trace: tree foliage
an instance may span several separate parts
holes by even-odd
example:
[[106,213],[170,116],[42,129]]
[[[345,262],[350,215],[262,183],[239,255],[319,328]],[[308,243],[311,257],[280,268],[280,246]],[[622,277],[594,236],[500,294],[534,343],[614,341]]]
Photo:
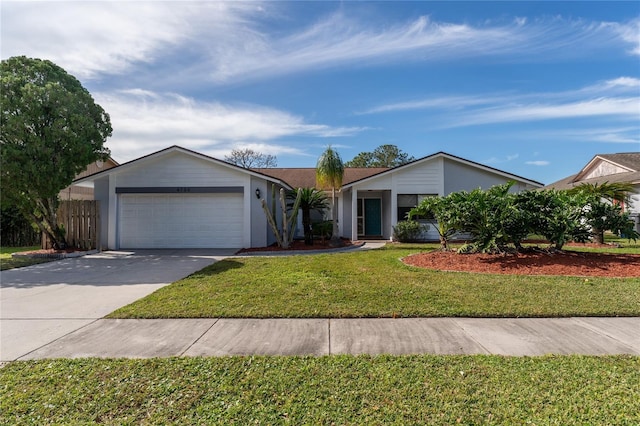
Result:
[[432,223],[439,234],[442,249],[448,249],[449,239],[455,234],[469,234],[472,240],[470,244],[465,245],[461,251],[472,252],[503,252],[511,249],[522,250],[521,242],[531,234],[541,235],[559,251],[569,241],[584,242],[593,238],[601,242],[604,231],[610,231],[634,239],[640,237],[634,229],[634,224],[620,206],[606,201],[597,196],[581,192],[550,190],[532,190],[515,193],[509,192],[512,183],[495,186],[487,190],[477,189],[469,192],[465,191],[455,192],[443,197],[427,197],[409,213],[410,218],[418,216]]
[[287,206],[290,210],[293,206],[299,192],[301,197],[299,204],[299,207],[302,212],[302,220],[305,240],[305,244],[309,245],[313,245],[313,235],[311,219],[311,212],[314,211],[322,212],[329,208],[328,198],[324,191],[317,190],[316,188],[300,188],[297,190],[287,191],[287,198],[291,201]]
[[409,219],[416,217],[421,217],[423,221],[429,222],[438,233],[442,250],[449,250],[449,239],[457,232],[456,223],[457,218],[456,203],[457,202],[455,192],[444,197],[428,197],[423,199],[421,203],[409,212]]
[[58,66],[47,60],[33,59],[22,56],[10,58],[1,62],[1,82],[0,99],[2,132],[0,139],[0,170],[3,206],[14,206],[50,238],[55,247],[65,247],[64,230],[57,223],[58,192],[71,184],[75,176],[96,160],[108,158],[109,151],[103,144],[112,131],[109,115],[95,102],[90,94],[77,79]]
[[628,236],[630,238],[637,238],[638,234],[634,229],[627,215],[623,211],[621,203],[629,203],[631,194],[634,189],[633,184],[626,182],[613,183],[605,182],[601,184],[585,183],[577,186],[568,191],[568,193],[577,196],[583,196],[587,201],[588,207],[585,214],[586,221],[592,228],[592,233],[597,243],[604,243],[604,232],[608,230]]
[[344,173],[344,164],[338,152],[334,150],[330,146],[321,154],[316,166],[316,183],[319,188],[324,189],[331,189],[332,193],[332,208],[333,230],[330,244],[334,246],[341,246],[341,241],[339,236],[338,221],[338,215],[336,191],[340,189],[342,185]]
[[244,168],[272,168],[277,167],[277,160],[276,156],[261,153],[248,148],[244,149],[233,149],[229,155],[224,157],[224,160],[228,162]]
[[362,152],[357,155],[351,160],[345,163],[345,167],[388,167],[390,168],[399,166],[415,160],[415,158],[402,151],[395,145],[386,144],[378,147],[373,152]]
[[630,196],[634,189],[633,183],[627,182],[615,182],[613,183],[605,182],[600,184],[596,183],[583,183],[574,187],[567,192],[574,195],[579,194],[589,195],[605,199],[610,202],[620,202],[629,203]]

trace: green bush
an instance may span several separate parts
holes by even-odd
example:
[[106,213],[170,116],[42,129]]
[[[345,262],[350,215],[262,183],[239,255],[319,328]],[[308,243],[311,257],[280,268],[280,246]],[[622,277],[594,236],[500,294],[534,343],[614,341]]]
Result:
[[332,233],[333,229],[333,221],[323,221],[321,222],[312,223],[312,228],[313,236],[323,239],[327,239],[331,238]]
[[414,242],[420,240],[422,233],[427,231],[429,228],[429,226],[414,220],[408,220],[406,221],[400,221],[397,225],[393,227],[393,240],[401,242]]

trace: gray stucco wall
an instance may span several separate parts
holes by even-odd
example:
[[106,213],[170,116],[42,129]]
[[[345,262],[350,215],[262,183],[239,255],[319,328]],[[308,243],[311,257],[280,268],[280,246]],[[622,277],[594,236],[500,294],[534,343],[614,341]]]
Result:
[[352,226],[352,190],[343,192],[343,197],[342,208],[343,212],[342,227],[342,231],[341,236],[348,238],[351,238]]
[[[251,177],[250,192],[249,196],[251,200],[251,247],[263,247],[268,245],[268,225],[266,216],[260,201],[255,194],[256,189],[259,189],[261,194],[261,198],[269,199],[271,192],[270,185],[263,179]],[[272,234],[272,238],[275,240]]]
[[392,227],[391,196],[391,191],[385,191],[381,194],[382,200],[383,211],[382,217],[382,221],[383,237],[386,239],[391,239],[393,231]]
[[101,249],[108,249],[109,219],[109,177],[107,176],[94,181],[94,199],[99,201],[100,211],[100,245]]
[[[511,179],[492,172],[483,170],[446,159],[444,159],[444,195],[454,192],[461,191],[470,191],[479,188],[486,190],[493,186],[506,183]],[[527,189],[527,185],[523,183],[517,183],[511,189],[512,193]]]

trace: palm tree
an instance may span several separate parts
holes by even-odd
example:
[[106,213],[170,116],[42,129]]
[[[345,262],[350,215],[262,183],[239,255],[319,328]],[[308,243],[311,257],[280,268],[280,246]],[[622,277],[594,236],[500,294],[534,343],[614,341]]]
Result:
[[[305,245],[313,245],[313,235],[311,227],[311,211],[315,210],[316,211],[321,212],[329,208],[327,195],[322,191],[318,190],[315,188],[300,188],[301,192],[301,198],[299,207],[302,211],[302,218],[304,233]],[[296,198],[298,191],[289,191],[286,197],[292,200]],[[291,204],[287,207],[291,208]]]
[[605,199],[613,203],[613,201],[627,203],[630,197],[630,194],[634,192],[634,187],[632,183],[628,182],[613,183],[605,182],[601,184],[595,183],[583,183],[570,189],[569,192],[573,194],[581,193],[586,195],[590,195]]
[[[613,183],[605,182],[601,184],[595,183],[583,183],[567,191],[572,194],[582,194],[588,197],[592,200],[591,205],[591,209],[606,210],[606,206],[602,205],[598,206],[598,204],[603,204],[599,201],[603,199],[608,201],[612,204],[618,204],[622,207],[625,203],[629,203],[631,194],[635,191],[633,184],[629,182],[623,182]],[[604,229],[597,225],[594,225],[592,231],[596,242],[601,244],[604,243]],[[623,208],[620,208],[619,212],[623,212]],[[603,214],[597,216],[604,216],[604,212]]]
[[332,192],[332,208],[333,230],[330,245],[336,247],[343,245],[339,235],[338,224],[338,215],[336,195],[336,189],[341,189],[344,172],[344,165],[338,153],[329,146],[321,155],[317,163],[316,170],[316,182],[319,187],[323,189],[331,188]]

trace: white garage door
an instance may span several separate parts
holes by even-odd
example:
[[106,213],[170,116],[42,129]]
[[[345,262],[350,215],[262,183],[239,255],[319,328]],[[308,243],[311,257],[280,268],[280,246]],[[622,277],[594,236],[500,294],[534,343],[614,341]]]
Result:
[[120,194],[119,229],[120,248],[234,248],[243,246],[243,194]]

